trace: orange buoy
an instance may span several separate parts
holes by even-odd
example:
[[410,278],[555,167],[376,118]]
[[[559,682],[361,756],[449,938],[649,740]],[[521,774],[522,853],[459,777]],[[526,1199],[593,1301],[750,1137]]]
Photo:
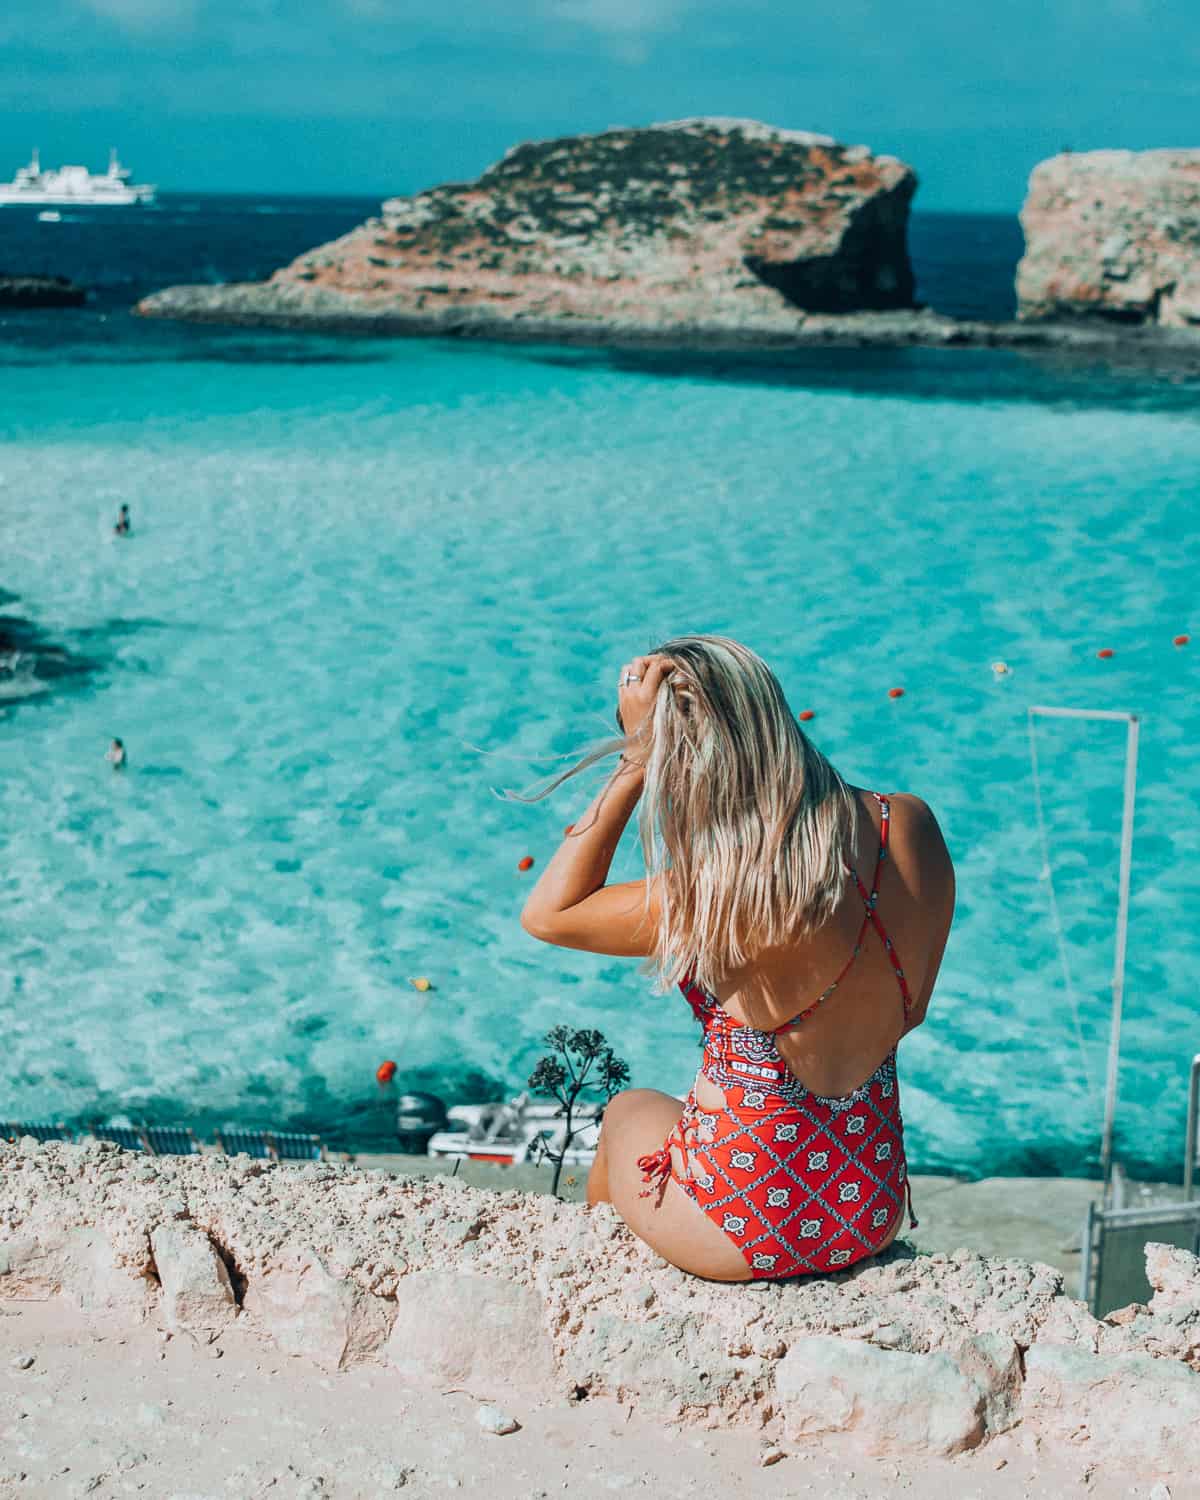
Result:
[[1178,634],[1173,639],[1173,645],[1180,647],[1187,645],[1190,641],[1190,636],[1187,634]]
[[574,824],[569,824],[564,826],[564,836],[568,836],[572,834],[574,829]]
[[518,869],[523,872],[527,871],[533,867],[534,861],[532,857],[527,855],[522,858],[518,863]]
[[894,687],[889,690],[888,695],[890,699],[897,699],[905,695],[905,689],[902,687]]
[[814,718],[814,711],[810,709],[799,711],[798,719],[805,722],[810,721]]
[[377,1081],[381,1084],[388,1084],[394,1077],[397,1070],[397,1065],[395,1061],[391,1060],[385,1060],[379,1066],[376,1071],[376,1075]]
[[1114,652],[1112,648],[1101,648],[1096,653],[1098,658],[1103,659],[1108,659],[1114,657]]
[[431,981],[427,977],[421,976],[409,978],[410,983],[418,992],[426,992],[432,989]]

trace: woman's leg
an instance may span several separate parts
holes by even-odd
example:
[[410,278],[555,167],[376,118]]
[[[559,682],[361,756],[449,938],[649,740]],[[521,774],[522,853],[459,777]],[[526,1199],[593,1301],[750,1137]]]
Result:
[[606,1108],[596,1159],[588,1180],[588,1203],[611,1202],[633,1232],[659,1254],[684,1271],[714,1280],[739,1281],[750,1279],[750,1269],[740,1250],[705,1214],[678,1184],[669,1180],[662,1192],[655,1184],[646,1198],[641,1196],[647,1189],[637,1165],[638,1158],[658,1151],[681,1117],[683,1105],[677,1098],[651,1090],[628,1090],[616,1096]]

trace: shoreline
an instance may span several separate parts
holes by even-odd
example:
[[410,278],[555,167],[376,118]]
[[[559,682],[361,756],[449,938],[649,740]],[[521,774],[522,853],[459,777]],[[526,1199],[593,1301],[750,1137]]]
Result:
[[440,338],[503,344],[540,344],[696,354],[783,353],[821,348],[999,350],[1056,354],[1080,358],[1114,356],[1153,368],[1200,373],[1200,332],[1105,322],[994,322],[954,318],[925,309],[831,315],[798,313],[756,323],[638,323],[546,317],[505,317],[476,308],[450,307],[429,311],[399,311],[351,294],[307,293],[266,282],[167,288],[137,302],[131,313],[148,319],[380,338]]

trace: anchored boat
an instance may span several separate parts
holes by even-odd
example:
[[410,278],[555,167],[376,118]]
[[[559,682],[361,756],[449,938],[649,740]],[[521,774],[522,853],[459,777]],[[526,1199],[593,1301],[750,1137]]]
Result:
[[[557,1157],[565,1142],[566,1122],[555,1102],[533,1100],[524,1092],[510,1101],[453,1106],[447,1110],[437,1096],[412,1094],[403,1096],[398,1105],[397,1128],[405,1149],[419,1149],[417,1142],[423,1138],[428,1156],[445,1160],[464,1159],[506,1165],[538,1162],[546,1148]],[[595,1157],[602,1111],[600,1106],[576,1103],[572,1113],[573,1139],[563,1157],[564,1166],[589,1166]]]

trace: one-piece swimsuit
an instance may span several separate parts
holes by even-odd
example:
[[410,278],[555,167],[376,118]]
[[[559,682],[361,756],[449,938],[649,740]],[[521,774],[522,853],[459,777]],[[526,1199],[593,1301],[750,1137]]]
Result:
[[825,1098],[802,1086],[778,1052],[776,1037],[799,1026],[836,991],[861,950],[870,925],[878,935],[892,965],[907,1020],[913,1002],[901,963],[877,911],[880,874],[887,857],[890,799],[875,792],[881,811],[880,845],[870,892],[852,867],[846,866],[864,904],[864,916],[852,954],[836,978],[810,1005],[779,1027],[765,1031],[738,1023],[707,990],[688,980],[680,986],[704,1032],[700,1075],[723,1092],[721,1107],[699,1106],[693,1085],[679,1122],[660,1149],[638,1160],[649,1195],[664,1190],[668,1178],[677,1182],[739,1248],[756,1279],[835,1271],[877,1252],[886,1241],[907,1199],[913,1228],[894,1046],[867,1080],[847,1095]]

